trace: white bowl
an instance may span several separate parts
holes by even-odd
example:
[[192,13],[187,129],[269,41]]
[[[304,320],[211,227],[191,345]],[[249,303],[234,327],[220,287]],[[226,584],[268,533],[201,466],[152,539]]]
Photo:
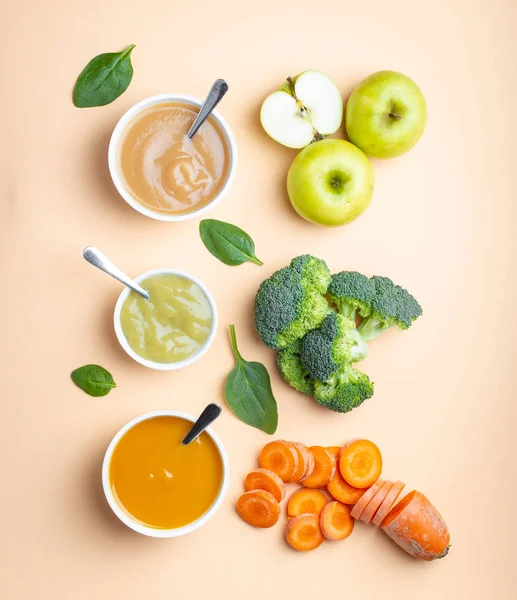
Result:
[[137,532],[144,535],[157,538],[169,538],[178,537],[189,533],[197,529],[207,522],[215,513],[221,505],[228,488],[229,480],[229,463],[227,454],[218,436],[209,427],[205,430],[215,444],[220,454],[222,465],[222,480],[219,492],[214,502],[207,512],[190,524],[181,527],[170,529],[158,529],[146,526],[132,518],[121,506],[114,496],[110,483],[109,471],[112,456],[115,448],[123,435],[137,424],[147,419],[163,416],[171,416],[185,419],[191,422],[195,422],[195,418],[187,414],[172,410],[162,410],[147,413],[135,418],[119,430],[109,445],[104,458],[102,469],[102,482],[105,495],[109,505],[117,517],[127,526]]
[[124,288],[119,297],[115,306],[114,315],[114,326],[116,335],[119,342],[122,347],[129,356],[142,365],[157,370],[168,371],[173,370],[177,370],[190,365],[197,361],[203,355],[204,355],[214,340],[218,324],[218,316],[216,304],[211,294],[205,286],[198,280],[192,276],[184,272],[174,269],[155,269],[142,274],[134,279],[135,282],[140,283],[151,276],[165,274],[177,275],[185,278],[198,285],[206,297],[210,306],[212,317],[211,329],[207,338],[201,347],[196,353],[181,361],[170,363],[161,363],[148,360],[140,356],[131,348],[123,331],[121,326],[120,317],[123,304],[130,293],[129,287]]
[[224,135],[230,154],[230,164],[226,181],[219,192],[210,203],[190,213],[178,215],[161,213],[145,206],[135,199],[125,186],[119,171],[119,162],[118,158],[119,148],[119,141],[127,126],[139,112],[151,106],[166,102],[179,102],[193,106],[199,109],[203,101],[188,95],[172,93],[166,93],[153,96],[143,100],[132,107],[124,114],[115,127],[110,140],[108,152],[108,162],[110,174],[114,184],[119,193],[126,202],[136,210],[142,214],[157,220],[174,222],[188,220],[199,216],[214,207],[226,194],[234,179],[237,166],[237,150],[235,140],[228,124],[215,109],[212,113],[212,117],[219,126]]

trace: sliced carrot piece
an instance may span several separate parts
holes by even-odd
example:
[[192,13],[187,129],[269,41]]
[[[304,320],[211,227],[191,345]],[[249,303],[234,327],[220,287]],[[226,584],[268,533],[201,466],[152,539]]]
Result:
[[300,480],[300,484],[304,479],[306,479],[311,476],[314,470],[315,466],[315,461],[313,453],[312,453],[308,447],[306,447],[307,450],[307,454],[308,462],[306,471],[303,476]]
[[413,557],[429,561],[442,558],[448,554],[450,543],[450,535],[446,523],[438,511],[422,493],[414,491],[407,495],[394,507],[383,521],[381,527],[390,538]]
[[300,482],[304,487],[311,488],[320,488],[324,487],[329,483],[335,472],[336,468],[336,460],[323,446],[312,446],[309,449],[314,459],[314,468],[311,474],[303,478]]
[[311,514],[319,516],[328,502],[327,497],[323,491],[316,489],[300,489],[291,496],[288,503],[287,510],[288,517],[295,517],[304,514]]
[[388,494],[382,503],[374,517],[372,521],[375,526],[380,526],[382,522],[391,510],[399,498],[401,493],[405,486],[404,482],[398,481],[393,484],[393,485]]
[[333,477],[327,486],[327,491],[337,500],[348,505],[354,505],[361,497],[365,493],[365,489],[356,488],[347,483],[342,476],[338,468]]
[[246,492],[239,497],[236,507],[239,515],[245,522],[255,527],[266,528],[273,526],[278,520],[280,516],[280,509],[279,504],[275,498],[270,492],[263,490],[254,490]]
[[382,503],[393,486],[393,482],[386,481],[375,494],[369,502],[366,507],[363,511],[360,517],[360,520],[365,523],[369,524],[372,520]]
[[298,465],[298,454],[295,448],[287,442],[279,440],[268,443],[263,448],[259,457],[260,467],[274,472],[286,483],[293,475],[296,470]]
[[329,540],[342,540],[346,538],[352,533],[354,525],[354,520],[351,515],[350,508],[346,505],[338,501],[334,501],[327,504],[323,510],[320,517],[320,527],[325,538]]
[[321,545],[325,539],[320,527],[320,517],[313,515],[305,514],[292,518],[287,527],[286,538],[290,546],[299,551],[310,551],[315,549]]
[[298,455],[298,467],[293,474],[289,481],[291,483],[297,482],[304,477],[308,467],[308,463],[311,455],[307,446],[301,443],[295,442],[289,442],[295,449]]
[[336,462],[339,458],[340,453],[342,449],[342,447],[340,446],[332,446],[324,448],[329,452],[329,453],[333,455],[336,460]]
[[382,470],[382,456],[378,447],[372,442],[368,440],[356,440],[343,447],[339,459],[339,469],[344,479],[351,485],[358,488],[366,488],[371,486],[380,477]]
[[353,508],[351,512],[353,518],[360,519],[361,515],[368,504],[373,497],[382,486],[385,482],[381,479],[379,479],[367,490],[365,492],[358,501]]
[[285,497],[285,484],[277,474],[269,470],[260,468],[248,474],[245,479],[245,490],[250,491],[260,489],[270,492],[275,498],[279,502]]

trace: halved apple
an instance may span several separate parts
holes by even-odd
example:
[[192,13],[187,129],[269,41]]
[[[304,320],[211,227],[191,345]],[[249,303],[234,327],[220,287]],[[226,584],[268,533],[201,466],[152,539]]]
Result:
[[284,85],[277,91],[267,97],[262,106],[260,116],[262,125],[268,135],[281,144],[293,148],[302,148],[314,141],[318,141],[336,132],[341,125],[343,114],[343,102],[340,92],[332,79],[323,72],[312,70],[304,72],[293,78],[289,77]]

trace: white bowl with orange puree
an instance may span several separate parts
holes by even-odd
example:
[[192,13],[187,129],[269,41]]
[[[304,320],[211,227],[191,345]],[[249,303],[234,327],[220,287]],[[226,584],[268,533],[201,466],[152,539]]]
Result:
[[160,94],[146,99],[136,104],[124,114],[114,129],[109,145],[108,156],[109,170],[115,186],[124,200],[137,211],[151,218],[163,221],[181,221],[197,217],[216,205],[225,195],[233,182],[237,165],[237,152],[234,138],[228,125],[218,112],[214,111],[191,140],[186,136],[201,107],[202,101],[191,96],[180,94]]
[[170,538],[182,536],[199,528],[211,518],[221,505],[228,488],[229,478],[229,460],[219,437],[208,427],[199,437],[186,446],[181,443],[196,419],[190,415],[172,410],[162,410],[144,414],[132,420],[119,430],[112,440],[105,454],[102,469],[102,483],[107,502],[116,516],[127,526],[138,533],[155,538]]

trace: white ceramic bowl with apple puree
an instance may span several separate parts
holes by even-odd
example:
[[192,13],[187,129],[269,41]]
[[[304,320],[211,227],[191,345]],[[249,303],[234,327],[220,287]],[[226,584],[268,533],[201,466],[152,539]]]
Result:
[[113,438],[106,451],[102,468],[102,483],[105,496],[110,507],[115,515],[129,528],[143,535],[156,538],[174,538],[190,533],[202,526],[215,514],[221,505],[228,489],[229,481],[229,460],[225,449],[220,439],[209,426],[202,435],[206,434],[219,454],[221,471],[220,486],[213,502],[206,512],[193,521],[185,525],[168,529],[152,527],[145,525],[123,508],[115,493],[110,471],[114,452],[123,436],[138,425],[148,420],[166,417],[172,417],[194,423],[196,419],[191,415],[173,410],[160,410],[141,415],[132,420],[120,429]]
[[[227,122],[215,109],[209,118],[208,122],[212,121],[217,129],[226,152],[228,163],[225,170],[225,175],[217,192],[208,202],[190,211],[178,214],[161,210],[156,210],[140,201],[128,188],[122,171],[120,155],[125,135],[129,125],[141,114],[149,108],[170,103],[191,107],[197,113],[202,105],[202,101],[189,95],[174,93],[167,93],[153,96],[143,100],[132,107],[124,114],[117,124],[111,136],[108,153],[108,161],[110,174],[117,191],[128,204],[137,211],[146,216],[157,220],[173,222],[182,221],[198,217],[217,205],[226,194],[231,186],[235,176],[237,165],[237,149],[234,137]],[[194,139],[201,134],[197,133]]]
[[[209,307],[211,319],[209,332],[199,348],[192,354],[185,359],[174,362],[157,362],[143,357],[132,348],[123,330],[121,319],[122,312],[125,301],[129,298],[131,294],[138,296],[136,292],[132,292],[129,288],[125,288],[121,293],[115,306],[114,315],[114,326],[116,335],[120,344],[126,353],[137,362],[144,366],[157,370],[166,371],[177,370],[190,365],[194,363],[206,353],[213,341],[215,337],[218,325],[218,314],[216,304],[210,292],[203,283],[191,275],[182,271],[174,269],[156,269],[144,273],[134,279],[135,282],[145,287],[145,280],[155,276],[166,275],[171,275],[186,279],[199,288],[206,300]],[[147,301],[142,298],[143,303]]]

